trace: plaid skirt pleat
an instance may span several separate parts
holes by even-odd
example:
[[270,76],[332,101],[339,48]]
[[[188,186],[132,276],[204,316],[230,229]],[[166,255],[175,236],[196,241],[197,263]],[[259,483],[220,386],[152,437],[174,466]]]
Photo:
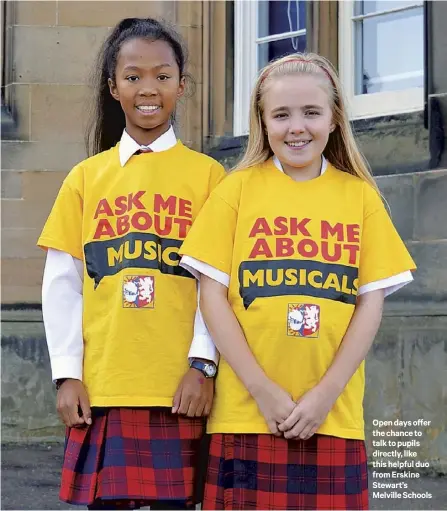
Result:
[[93,420],[90,427],[68,429],[67,434],[61,482],[60,499],[71,504],[90,505],[97,499],[112,500],[134,500],[142,503],[155,500],[172,500],[193,502],[195,469],[200,441],[205,431],[205,418],[189,418],[171,414],[170,408],[92,408]]
[[322,435],[315,435],[308,440],[290,440],[265,434],[212,434],[211,438],[210,453],[203,505],[204,510],[218,509],[245,510],[249,509],[268,510],[292,509],[297,510],[368,510],[368,491],[367,458],[364,440],[346,439]]

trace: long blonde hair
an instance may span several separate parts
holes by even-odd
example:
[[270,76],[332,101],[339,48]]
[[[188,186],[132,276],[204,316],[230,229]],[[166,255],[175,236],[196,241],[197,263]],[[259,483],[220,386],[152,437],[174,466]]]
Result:
[[271,80],[278,77],[299,74],[311,74],[319,76],[326,81],[332,105],[333,121],[336,127],[330,135],[323,153],[327,160],[338,169],[358,177],[369,183],[380,194],[369,167],[358,146],[354,137],[348,117],[340,81],[336,72],[331,63],[322,56],[311,53],[294,53],[274,61],[263,68],[258,77],[250,101],[250,120],[248,144],[242,159],[232,170],[240,170],[260,164],[269,159],[273,154],[269,144],[263,118],[263,95],[266,85]]

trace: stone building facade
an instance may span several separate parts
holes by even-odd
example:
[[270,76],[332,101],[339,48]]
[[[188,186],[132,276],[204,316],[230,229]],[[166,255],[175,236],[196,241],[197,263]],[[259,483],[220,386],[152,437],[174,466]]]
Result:
[[447,2],[253,1],[49,1],[2,1],[3,22],[2,117],[2,404],[3,438],[59,436],[61,430],[57,426],[39,303],[44,256],[34,245],[63,178],[73,165],[85,157],[83,138],[87,104],[91,94],[87,79],[96,51],[112,26],[124,16],[161,17],[175,24],[189,46],[190,70],[196,81],[195,93],[179,107],[177,130],[184,143],[211,154],[230,167],[241,154],[246,138],[248,94],[258,68],[270,59],[288,51],[307,48],[329,57],[339,71],[347,92],[353,126],[390,207],[395,224],[419,266],[415,282],[391,298],[386,305],[384,320],[367,365],[368,390],[365,403],[368,433],[373,419],[428,419],[432,423],[426,429],[420,457],[429,460],[434,471],[447,469],[447,304],[447,172],[444,129],[446,115],[447,73],[445,65]]

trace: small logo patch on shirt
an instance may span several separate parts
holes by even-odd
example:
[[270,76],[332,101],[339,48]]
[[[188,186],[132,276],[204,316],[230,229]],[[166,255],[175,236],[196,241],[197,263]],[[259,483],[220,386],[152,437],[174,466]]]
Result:
[[287,330],[287,335],[297,337],[318,338],[319,336],[320,322],[320,305],[297,303],[288,303]]
[[153,276],[141,275],[130,275],[123,278],[123,308],[154,308],[155,290],[155,279]]

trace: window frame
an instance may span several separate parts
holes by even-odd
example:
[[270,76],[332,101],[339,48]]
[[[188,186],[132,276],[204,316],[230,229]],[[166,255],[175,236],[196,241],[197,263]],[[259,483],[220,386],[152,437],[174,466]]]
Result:
[[307,30],[303,29],[275,34],[262,37],[257,37],[259,18],[258,4],[260,0],[234,0],[234,18],[235,32],[234,43],[235,47],[234,58],[234,101],[233,132],[234,136],[243,136],[248,134],[249,128],[249,122],[250,100],[252,89],[258,74],[258,48],[260,44],[307,35]]
[[[355,0],[341,0],[339,4],[339,71],[340,77],[348,103],[349,117],[353,120],[420,111],[424,110],[424,88],[411,88],[395,91],[389,91],[367,94],[355,95],[355,37],[354,22],[360,16],[355,16],[354,7]],[[403,7],[379,12],[384,14],[390,12],[397,12],[411,9],[411,7]],[[420,3],[415,0],[415,4]]]
[[2,17],[1,21],[2,25],[1,30],[1,36],[2,54],[0,86],[1,90],[0,111],[0,121],[2,134],[2,138],[7,139],[15,136],[16,125],[13,114],[14,106],[10,85],[11,85],[13,76],[12,63],[12,29],[15,12],[15,3],[7,0],[0,0],[0,6]]

